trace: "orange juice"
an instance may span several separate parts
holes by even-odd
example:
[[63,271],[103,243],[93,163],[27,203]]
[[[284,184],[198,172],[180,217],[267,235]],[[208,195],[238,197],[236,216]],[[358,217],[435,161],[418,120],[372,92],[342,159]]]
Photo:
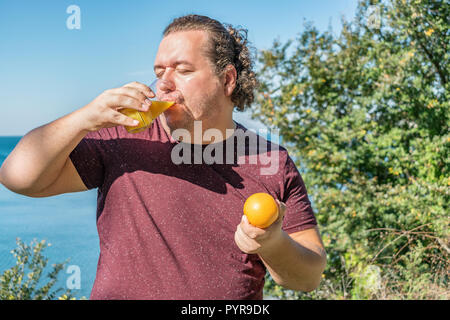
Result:
[[125,126],[125,129],[130,133],[135,133],[140,132],[144,130],[150,126],[153,121],[157,117],[163,112],[173,105],[176,102],[168,101],[155,101],[151,100],[151,105],[148,111],[146,112],[136,110],[127,108],[120,110],[120,112],[127,116],[140,122],[137,126]]

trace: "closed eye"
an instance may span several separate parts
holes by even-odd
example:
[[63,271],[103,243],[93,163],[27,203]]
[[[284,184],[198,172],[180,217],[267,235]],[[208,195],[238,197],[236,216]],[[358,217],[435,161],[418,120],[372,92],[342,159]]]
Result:
[[191,70],[185,69],[178,69],[178,72],[182,74],[186,74],[192,72]]
[[155,74],[157,78],[158,78],[162,77],[164,73],[164,69],[160,67],[158,67],[154,69]]

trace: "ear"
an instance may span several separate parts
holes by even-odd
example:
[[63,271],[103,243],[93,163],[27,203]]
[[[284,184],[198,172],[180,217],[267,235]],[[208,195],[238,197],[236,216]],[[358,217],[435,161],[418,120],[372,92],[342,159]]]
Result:
[[225,96],[231,96],[231,95],[234,90],[236,86],[237,75],[237,71],[233,65],[229,64],[225,68],[223,72],[224,88],[224,92]]

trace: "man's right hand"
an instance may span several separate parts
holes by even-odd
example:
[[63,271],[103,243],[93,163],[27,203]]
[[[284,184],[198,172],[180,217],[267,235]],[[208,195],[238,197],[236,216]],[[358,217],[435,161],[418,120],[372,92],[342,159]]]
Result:
[[4,161],[0,169],[0,183],[14,192],[33,197],[41,197],[70,192],[82,191],[87,189],[83,183],[69,157],[70,153],[86,135],[90,131],[96,131],[100,129],[121,125],[128,126],[134,126],[132,119],[119,112],[121,109],[128,108],[138,110],[148,109],[149,103],[145,102],[147,98],[155,96],[149,87],[137,82],[133,82],[119,88],[107,90],[85,106],[67,115],[32,130],[23,137]]
[[132,82],[121,87],[107,90],[102,93],[91,102],[82,108],[86,118],[86,130],[91,131],[96,131],[102,128],[107,128],[121,125],[124,126],[136,126],[135,120],[122,114],[120,110],[125,108],[134,109],[140,111],[147,111],[151,103],[150,99],[156,96],[149,87],[139,82]]

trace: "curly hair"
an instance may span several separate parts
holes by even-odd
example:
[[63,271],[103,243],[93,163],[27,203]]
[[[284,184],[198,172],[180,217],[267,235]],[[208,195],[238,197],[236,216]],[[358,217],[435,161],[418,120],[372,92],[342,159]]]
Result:
[[255,73],[253,70],[253,61],[250,50],[250,44],[247,38],[247,30],[240,27],[234,28],[231,24],[226,24],[205,16],[191,14],[174,19],[166,28],[163,33],[164,37],[172,33],[182,31],[200,30],[208,32],[209,36],[209,48],[207,48],[207,55],[215,68],[215,72],[219,77],[227,65],[233,65],[237,72],[236,86],[231,96],[231,100],[239,111],[243,111],[246,107],[250,106],[254,99],[254,92],[258,84]]

